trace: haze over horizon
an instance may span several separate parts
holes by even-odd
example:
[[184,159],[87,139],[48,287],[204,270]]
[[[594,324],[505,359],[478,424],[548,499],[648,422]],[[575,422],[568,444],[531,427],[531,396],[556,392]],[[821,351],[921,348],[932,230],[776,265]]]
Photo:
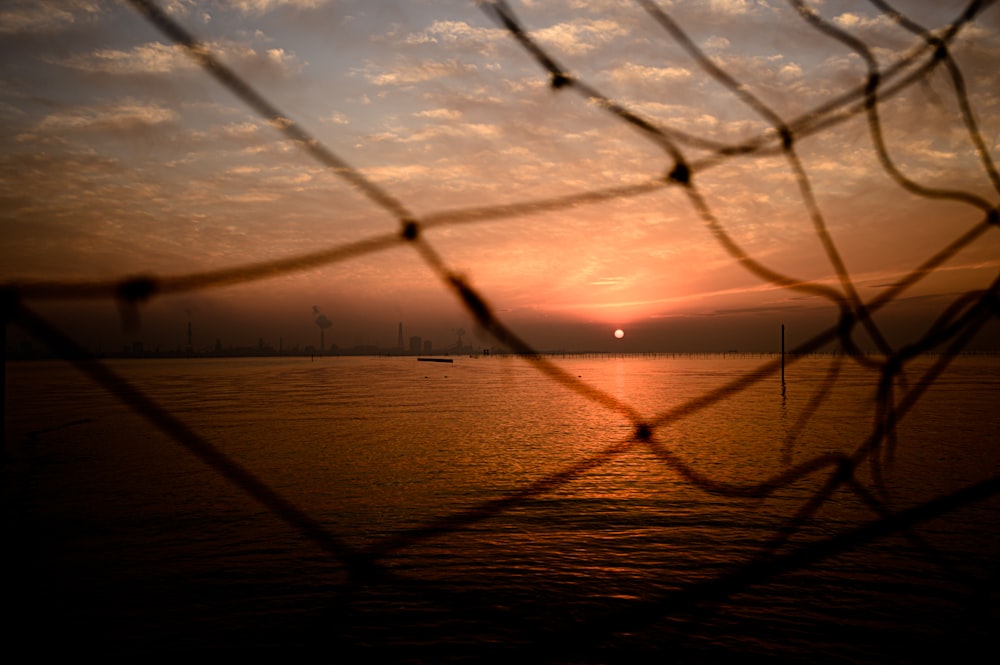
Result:
[[[446,264],[482,294],[500,319],[539,351],[776,351],[780,324],[787,325],[790,347],[837,323],[839,312],[828,300],[765,282],[734,260],[680,187],[665,182],[672,160],[656,142],[570,89],[554,89],[547,74],[506,29],[473,2],[363,2],[359,0],[169,0],[160,6],[257,91],[363,176],[406,204],[420,222],[441,221],[452,211],[488,206],[513,207],[497,218],[428,226],[420,233]],[[397,233],[399,221],[256,115],[128,4],[100,0],[14,1],[0,9],[3,59],[0,111],[6,130],[0,137],[0,283],[87,282],[139,275],[173,276],[288,258]],[[230,346],[319,344],[316,307],[328,318],[326,345],[395,347],[397,326],[444,347],[461,327],[470,346],[494,344],[412,247],[400,244],[316,267],[231,286],[157,296],[138,306],[140,329],[124,328],[116,301],[41,300],[30,304],[90,348],[112,349],[139,339],[147,348],[184,346],[190,320],[196,347]],[[578,78],[654,125],[707,141],[733,145],[767,133],[769,122],[700,68],[638,2],[512,2],[529,36]],[[975,205],[909,194],[888,176],[875,151],[863,112],[818,132],[797,137],[795,146],[825,223],[861,300],[870,301],[984,218]],[[775,0],[659,3],[707,56],[781,117],[789,121],[865,83],[866,63],[842,44],[809,28],[788,3]],[[833,289],[842,289],[785,155],[727,157],[695,172],[694,183],[716,219],[747,254],[769,269]],[[927,186],[969,191],[996,205],[997,194],[967,133],[944,66],[881,103],[879,111],[888,152],[905,175]],[[1000,267],[1000,235],[992,228],[874,315],[879,328],[893,346],[911,343],[962,293],[990,287]],[[992,4],[950,44],[988,152],[996,156],[1000,143],[1000,8]],[[883,71],[924,42],[869,4],[831,1],[811,4],[824,19],[868,44]],[[647,193],[513,213],[518,204],[616,187],[636,186],[660,179]],[[917,23],[939,30],[962,14],[963,2],[899,2],[897,8]],[[687,140],[681,146],[689,163],[710,159],[713,147]],[[969,347],[998,350],[996,317]],[[867,351],[875,344],[861,331],[856,340]]]

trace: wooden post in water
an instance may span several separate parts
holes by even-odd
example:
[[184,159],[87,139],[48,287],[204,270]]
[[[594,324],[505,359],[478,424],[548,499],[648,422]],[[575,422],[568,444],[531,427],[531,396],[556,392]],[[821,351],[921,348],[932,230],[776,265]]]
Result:
[[781,381],[782,387],[784,390],[785,382],[785,328],[784,324],[781,324]]

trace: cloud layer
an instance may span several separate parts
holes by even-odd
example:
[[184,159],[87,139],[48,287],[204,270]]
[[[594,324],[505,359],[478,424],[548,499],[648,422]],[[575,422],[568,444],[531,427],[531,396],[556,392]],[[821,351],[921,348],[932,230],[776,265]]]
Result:
[[[674,161],[660,140],[617,119],[593,100],[551,87],[544,71],[508,32],[471,4],[249,1],[164,4],[170,13],[200,36],[212,53],[369,180],[387,189],[419,216],[481,206],[518,206],[519,215],[427,230],[431,243],[505,315],[527,327],[547,317],[612,324],[800,307],[798,295],[762,282],[733,259],[718,234],[678,188],[661,187],[644,194],[556,208],[521,204],[662,180]],[[102,279],[138,272],[173,274],[285,257],[395,231],[398,222],[332,171],[319,165],[207,76],[191,58],[117,3],[9,3],[0,13],[6,38],[0,112],[7,128],[0,164],[5,279]],[[766,135],[772,122],[709,74],[637,5],[566,1],[517,5],[530,37],[565,69],[675,140],[690,162],[710,164],[695,175],[699,193],[729,239],[771,270],[839,289],[838,280],[790,162],[779,154],[711,161],[714,149]],[[894,184],[874,151],[865,117],[860,114],[795,143],[827,228],[863,296],[912,269],[982,217],[973,207],[917,197]],[[812,30],[783,2],[715,2],[663,7],[713,62],[787,123],[863,84],[866,69],[857,54]],[[887,149],[900,170],[916,181],[971,192],[995,203],[997,195],[964,128],[949,79],[941,67],[918,85],[905,88],[879,107]],[[367,260],[260,284],[257,302],[278,301],[292,292],[311,304],[320,291],[345,302],[381,302],[387,312],[439,311],[448,296],[419,261]],[[998,34],[995,7],[961,34],[954,48],[989,151],[997,151]],[[862,7],[824,17],[870,46],[881,67],[889,67],[924,42],[885,16]],[[947,271],[916,286],[914,296],[953,293],[979,284],[998,265],[995,233],[955,256]],[[922,7],[914,19],[937,29],[953,18],[945,7]],[[835,310],[817,299],[815,309],[828,319]]]

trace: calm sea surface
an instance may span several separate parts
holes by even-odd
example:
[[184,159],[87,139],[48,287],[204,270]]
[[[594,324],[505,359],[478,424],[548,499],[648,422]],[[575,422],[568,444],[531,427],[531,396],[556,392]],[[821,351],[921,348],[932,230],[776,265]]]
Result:
[[[773,360],[765,357],[553,357],[566,373],[631,408],[654,427],[650,441],[632,440],[636,427],[626,414],[571,391],[521,358],[455,357],[453,363],[417,362],[415,358],[288,358],[109,361],[109,366],[188,432],[170,437],[71,367],[55,361],[8,364],[8,459],[4,469],[6,595],[14,614],[4,628],[10,654],[25,646],[36,656],[101,655],[114,660],[214,657],[263,661],[372,662],[544,661],[549,662],[736,662],[752,656],[783,662],[922,662],[952,659],[982,647],[997,655],[1000,499],[980,500],[903,530],[858,531],[881,515],[905,510],[1000,473],[1000,357],[957,357],[930,386],[920,376],[937,358],[919,360],[894,387],[895,404],[920,395],[890,436],[856,468],[854,483],[830,483],[836,458],[863,450],[878,422],[877,372],[823,355],[789,365],[784,393],[777,373],[713,403],[693,401]],[[814,471],[769,487],[761,484],[817,459]]]

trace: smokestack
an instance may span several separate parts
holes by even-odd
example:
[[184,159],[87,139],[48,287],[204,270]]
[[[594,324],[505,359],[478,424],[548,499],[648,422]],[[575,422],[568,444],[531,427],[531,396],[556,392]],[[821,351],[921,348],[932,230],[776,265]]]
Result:
[[332,323],[324,314],[320,313],[319,307],[314,305],[312,309],[314,314],[316,315],[315,322],[320,329],[321,334],[320,351],[322,355],[325,349],[325,329],[332,327]]

